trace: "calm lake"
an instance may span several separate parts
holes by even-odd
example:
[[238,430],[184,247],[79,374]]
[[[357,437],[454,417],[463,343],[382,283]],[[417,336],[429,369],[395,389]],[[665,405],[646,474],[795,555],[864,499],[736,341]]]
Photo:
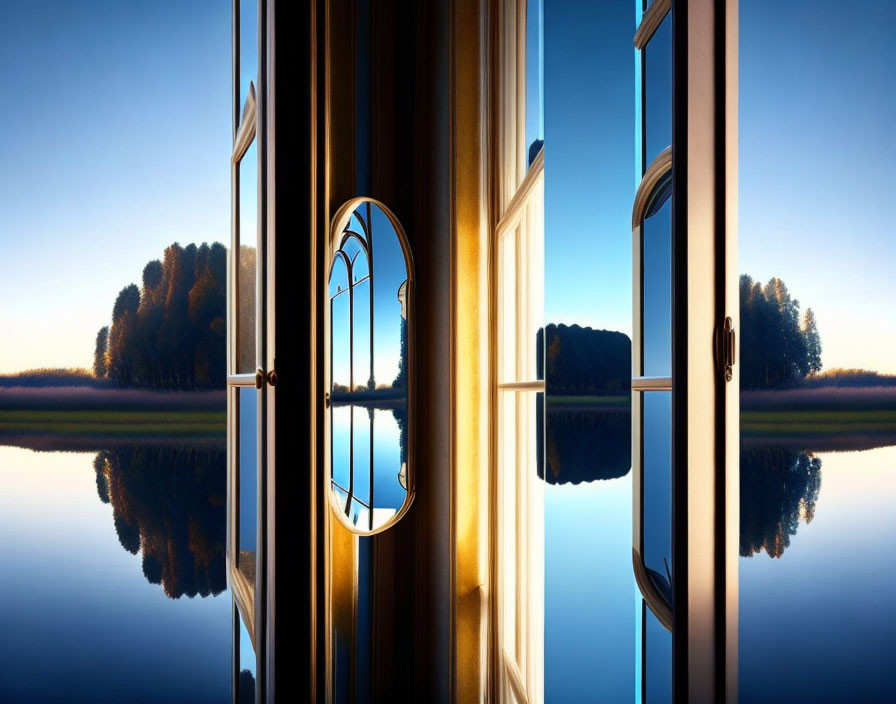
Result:
[[[836,451],[807,451],[803,440],[778,436],[745,438],[741,455],[741,498],[739,682],[740,702],[892,702],[892,641],[896,632],[896,612],[889,606],[896,591],[896,570],[887,559],[896,541],[896,438],[890,437],[834,436]],[[545,495],[545,701],[550,702],[633,702],[639,677],[637,613],[640,602],[632,573],[630,449],[627,416],[606,412],[549,409],[546,424],[547,485]],[[662,696],[648,701],[669,701]]]
[[[230,698],[232,602],[226,587],[224,565],[226,466],[223,437],[219,442],[204,440],[197,444],[123,444],[98,452],[40,452],[9,445],[0,447],[0,563],[5,566],[0,587],[0,633],[0,702],[142,702],[227,703]],[[4,437],[4,443],[15,445],[15,438]]]
[[[896,614],[891,605],[896,589],[896,567],[888,560],[896,542],[896,446],[861,451],[804,453],[774,448],[745,449],[745,455],[771,451],[778,465],[767,467],[778,479],[764,484],[760,478],[752,490],[743,491],[742,509],[755,524],[741,536],[741,554],[759,549],[752,557],[740,557],[740,702],[893,702],[893,640],[896,635]],[[742,460],[742,470],[761,471],[760,466]]]
[[[0,447],[0,560],[6,567],[1,585],[0,702],[227,702],[230,698],[232,605],[224,574],[225,508],[225,455],[223,439],[118,442],[100,451],[35,451],[7,436]],[[740,697],[742,702],[878,702],[891,700],[892,638],[896,631],[896,613],[888,606],[896,588],[896,570],[887,560],[896,532],[896,447],[836,452],[803,450],[796,440],[752,438],[742,448],[742,521],[740,571]],[[636,593],[631,564],[631,519],[630,428],[626,411],[615,409],[550,409],[545,426],[545,461],[538,469],[545,478],[545,695],[548,702],[634,701],[636,674]],[[397,448],[400,430],[390,411],[376,421],[373,456],[393,484],[401,461]]]

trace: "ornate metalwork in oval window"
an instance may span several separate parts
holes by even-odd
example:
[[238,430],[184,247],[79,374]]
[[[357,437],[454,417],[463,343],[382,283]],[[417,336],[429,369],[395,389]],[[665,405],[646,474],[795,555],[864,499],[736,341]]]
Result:
[[342,523],[352,532],[369,535],[384,530],[399,520],[412,504],[414,477],[413,454],[413,314],[413,266],[407,239],[397,218],[383,205],[373,199],[357,198],[341,206],[334,219],[329,243],[328,312],[328,463],[330,504]]

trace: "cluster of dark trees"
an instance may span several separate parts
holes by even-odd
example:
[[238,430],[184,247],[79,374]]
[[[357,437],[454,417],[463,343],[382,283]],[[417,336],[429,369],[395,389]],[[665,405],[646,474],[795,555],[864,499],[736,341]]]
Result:
[[97,334],[94,365],[95,376],[121,386],[164,389],[191,390],[223,387],[226,379],[226,249],[219,243],[182,246],[175,242],[165,250],[163,261],[153,260],[144,267],[141,288],[131,284],[120,291],[113,307],[111,328],[103,327]]
[[577,325],[550,324],[537,332],[538,370],[540,377],[546,379],[546,390],[549,395],[628,395],[631,387],[631,339],[621,332],[594,329]]
[[799,301],[792,298],[784,282],[775,277],[763,286],[744,273],[740,278],[740,339],[741,359],[740,379],[742,389],[768,389],[792,386],[821,369],[821,343],[813,310],[808,307],[801,316]]
[[226,514],[226,454],[223,446],[214,448],[130,446],[116,448],[98,453],[94,461],[98,495],[102,502],[112,504],[114,525],[122,547],[132,554],[142,553],[143,572],[148,582],[161,585],[166,595],[171,598],[217,595],[226,588],[225,561]]

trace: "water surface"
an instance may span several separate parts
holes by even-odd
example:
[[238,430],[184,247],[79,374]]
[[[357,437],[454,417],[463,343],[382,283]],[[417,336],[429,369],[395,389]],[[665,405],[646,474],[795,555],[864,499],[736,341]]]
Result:
[[0,633],[0,702],[228,702],[230,697],[232,602],[224,581],[225,464],[223,448],[154,447],[145,445],[115,447],[102,452],[38,452],[13,446],[0,447],[0,564],[4,564],[0,590]]
[[[742,484],[750,475],[778,473],[777,490],[769,483],[762,492],[743,492],[742,510],[748,523],[765,524],[765,540],[745,541],[747,531],[742,531],[741,555],[755,553],[740,559],[740,702],[893,702],[893,638],[896,633],[896,614],[891,605],[896,589],[896,569],[889,558],[896,540],[896,446],[852,452],[792,453],[786,460],[779,447],[771,456],[779,458],[762,468],[742,461]],[[759,534],[754,526],[748,536]]]

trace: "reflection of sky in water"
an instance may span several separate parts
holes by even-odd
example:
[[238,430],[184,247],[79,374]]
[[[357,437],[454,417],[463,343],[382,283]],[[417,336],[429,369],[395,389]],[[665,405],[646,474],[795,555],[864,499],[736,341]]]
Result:
[[545,485],[545,702],[631,702],[634,696],[636,603],[631,553],[632,514],[631,504],[631,475],[622,478],[576,485]]
[[782,557],[774,560],[764,553],[740,560],[740,702],[785,702],[805,701],[850,702],[890,701],[892,697],[892,643],[896,622],[891,600],[896,592],[896,570],[889,559],[896,530],[896,446],[862,452],[815,454],[821,461],[822,486],[812,523],[801,523]]
[[[374,311],[374,374],[377,385],[391,385],[398,373],[400,352],[401,307],[398,300],[398,288],[407,277],[401,245],[387,217],[377,207],[371,207],[374,273],[373,295]],[[334,299],[333,326],[333,380],[348,386],[349,366],[348,294],[344,294]],[[357,289],[355,297],[355,385],[366,384],[369,378],[369,295],[366,284],[362,284],[363,289]],[[360,229],[352,216],[352,228]],[[334,277],[331,295],[336,291]],[[345,276],[343,272],[339,277],[341,282]]]
[[0,596],[4,604],[0,614],[0,701],[162,701],[227,702],[230,690],[231,616],[232,601],[227,591],[215,598],[168,599],[159,585],[150,584],[143,575],[140,555],[132,555],[122,548],[113,525],[112,506],[98,500],[93,462],[96,453],[40,453],[0,446],[0,536],[0,564],[4,565]]
[[[374,416],[373,457],[374,461],[374,491],[375,521],[382,515],[385,519],[403,505],[406,495],[398,480],[398,473],[401,467],[400,430],[391,410],[375,409]],[[369,494],[370,420],[367,408],[356,405],[353,410],[355,431],[354,442],[355,471],[354,495],[367,503]],[[332,452],[332,477],[338,484],[347,489],[349,481],[349,454],[352,407],[333,405],[332,428],[333,433]],[[344,493],[340,505],[344,507]]]

